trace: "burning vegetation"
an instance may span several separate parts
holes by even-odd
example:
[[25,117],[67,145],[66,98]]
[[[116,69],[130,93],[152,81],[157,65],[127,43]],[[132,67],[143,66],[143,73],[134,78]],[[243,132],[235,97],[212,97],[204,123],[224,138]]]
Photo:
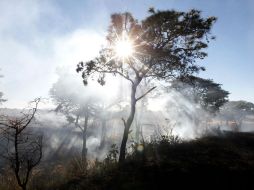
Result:
[[[206,69],[198,64],[207,56],[206,49],[211,40],[216,38],[210,34],[212,27],[216,21],[216,17],[203,18],[200,11],[194,10],[183,12],[173,10],[157,11],[150,9],[148,17],[141,21],[136,20],[130,13],[119,13],[111,15],[111,21],[106,38],[108,43],[102,48],[97,57],[89,61],[79,63],[76,68],[58,69],[58,78],[49,90],[50,100],[42,100],[41,104],[51,103],[54,109],[38,109],[38,98],[34,109],[20,113],[19,110],[1,109],[0,132],[1,137],[0,184],[0,189],[12,190],[20,188],[37,190],[60,189],[162,189],[169,186],[181,187],[186,186],[175,182],[180,179],[186,180],[192,185],[198,184],[197,179],[201,179],[215,187],[221,182],[221,177],[228,176],[222,183],[222,187],[233,187],[237,185],[251,185],[248,181],[250,175],[241,179],[239,175],[253,173],[254,165],[254,137],[253,133],[254,119],[254,104],[246,101],[228,101],[229,92],[223,89],[221,85],[210,79],[203,79],[196,75]],[[3,95],[0,91],[0,103],[4,102]]]

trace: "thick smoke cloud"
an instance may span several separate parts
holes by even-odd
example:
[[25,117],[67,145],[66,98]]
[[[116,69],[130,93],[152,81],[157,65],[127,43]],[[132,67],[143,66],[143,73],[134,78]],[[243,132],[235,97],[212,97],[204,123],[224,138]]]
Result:
[[[141,101],[137,105],[137,110],[130,135],[129,145],[135,142],[141,144],[142,140],[151,141],[155,136],[162,135],[176,135],[183,139],[192,139],[203,135],[209,132],[215,134],[219,131],[228,130],[234,130],[230,126],[226,125],[226,121],[222,114],[213,115],[203,110],[199,104],[194,102],[190,97],[186,98],[180,93],[172,89],[172,90],[165,92],[160,89],[149,94]],[[120,145],[124,127],[121,119],[126,118],[129,112],[129,90],[121,91],[121,89],[129,89],[128,84],[116,77],[110,78],[109,76],[105,87],[100,86],[94,81],[90,81],[87,87],[83,85],[78,75],[69,71],[62,67],[58,72],[59,77],[56,83],[59,93],[74,97],[75,104],[83,104],[88,99],[99,108],[90,119],[88,124],[87,137],[88,158],[93,159],[104,159],[112,144]],[[32,124],[32,129],[44,135],[44,160],[58,158],[72,154],[80,155],[82,147],[82,135],[80,130],[74,124],[68,121],[65,113],[56,111],[57,104],[53,100],[50,102],[42,102],[42,104],[51,104],[52,109],[40,109],[36,115],[35,120]],[[243,123],[242,131],[248,131],[253,130],[252,125],[253,116],[246,116],[246,120]],[[1,115],[19,115],[20,109],[1,109]],[[102,138],[102,117],[106,120],[105,145],[100,149]],[[142,94],[146,87],[141,85],[138,93]],[[84,120],[81,120],[81,125],[83,125]],[[93,99],[88,98],[93,97]]]

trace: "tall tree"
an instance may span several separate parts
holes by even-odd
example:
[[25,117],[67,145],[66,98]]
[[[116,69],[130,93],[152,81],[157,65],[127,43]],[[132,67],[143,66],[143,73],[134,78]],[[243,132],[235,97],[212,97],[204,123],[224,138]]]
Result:
[[96,110],[96,104],[98,100],[95,96],[92,95],[88,88],[86,89],[82,88],[83,86],[73,79],[72,75],[68,73],[64,72],[65,73],[59,73],[59,78],[56,83],[55,82],[50,90],[50,95],[53,101],[56,105],[55,111],[63,113],[66,117],[69,124],[73,124],[81,131],[82,137],[82,157],[86,162],[87,152],[87,144],[86,146],[87,138],[87,131],[90,123],[95,114]]
[[149,78],[153,80],[157,80],[170,81],[175,78],[181,76],[186,76],[205,69],[194,62],[198,59],[202,59],[208,55],[203,50],[208,47],[209,40],[214,38],[208,34],[216,18],[214,17],[202,18],[199,10],[191,10],[188,12],[180,12],[172,10],[168,11],[158,11],[150,10],[150,16],[140,22],[135,19],[130,13],[114,14],[111,17],[111,23],[109,27],[107,38],[108,43],[106,47],[101,50],[98,57],[85,63],[81,62],[77,65],[77,72],[81,72],[84,84],[87,85],[89,77],[98,77],[98,81],[101,85],[105,85],[105,78],[106,74],[118,75],[129,81],[131,86],[130,103],[130,113],[127,119],[122,119],[124,124],[124,131],[120,149],[119,162],[125,161],[126,146],[131,125],[134,118],[137,102],[157,87],[154,86],[145,93],[137,95],[138,87],[145,78]]

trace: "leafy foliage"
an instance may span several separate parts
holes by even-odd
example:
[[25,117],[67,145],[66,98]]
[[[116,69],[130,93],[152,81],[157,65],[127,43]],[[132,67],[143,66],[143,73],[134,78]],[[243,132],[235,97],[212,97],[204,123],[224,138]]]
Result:
[[113,144],[112,146],[111,144],[111,149],[109,151],[104,161],[107,163],[117,163],[118,153],[119,153],[118,148],[116,145],[117,144]]
[[[82,72],[82,77],[85,85],[89,76],[97,76],[98,81],[101,85],[105,85],[105,74],[110,73],[114,75],[119,75],[132,82],[134,82],[135,78],[142,78],[149,77],[168,80],[180,75],[186,75],[190,73],[194,73],[205,69],[195,64],[196,59],[202,59],[208,55],[203,51],[208,45],[209,39],[214,39],[209,37],[209,33],[213,24],[216,19],[215,17],[201,18],[200,11],[194,10],[187,12],[179,12],[172,10],[170,11],[163,11],[151,12],[151,15],[147,18],[140,22],[133,18],[130,13],[114,14],[111,17],[111,24],[109,28],[107,37],[108,43],[107,47],[101,50],[98,57],[86,63],[80,62],[77,67],[77,72]],[[123,35],[124,32],[133,43],[133,47],[135,47],[134,55],[126,59],[117,59],[114,53],[114,45],[118,38]]]
[[[106,74],[120,75],[122,77],[131,82],[131,104],[129,117],[126,120],[122,119],[124,126],[124,132],[120,150],[119,161],[122,162],[125,160],[126,145],[128,139],[129,131],[135,115],[136,103],[150,92],[157,87],[153,87],[141,96],[136,97],[136,91],[142,80],[146,78],[166,81],[170,81],[178,77],[184,77],[205,69],[195,63],[197,59],[202,59],[208,55],[203,50],[208,47],[209,39],[214,39],[209,34],[212,26],[216,19],[215,17],[201,18],[201,11],[193,10],[186,12],[178,12],[173,10],[169,11],[155,11],[150,8],[151,15],[140,22],[133,17],[130,13],[114,14],[111,17],[111,23],[109,27],[107,38],[108,45],[99,52],[99,56],[92,60],[85,63],[81,61],[77,66],[76,72],[82,72],[83,84],[88,85],[88,78],[92,78],[96,77],[99,84],[104,85]],[[114,50],[117,43],[121,38],[126,38],[131,41],[134,50],[131,56],[125,57],[119,57]]]
[[182,94],[188,99],[194,100],[195,103],[199,103],[203,109],[212,113],[219,111],[220,107],[224,105],[228,100],[228,98],[229,92],[224,90],[221,88],[221,84],[218,84],[209,79],[203,79],[199,77],[191,76],[187,77],[178,79],[173,81],[171,87],[172,88],[178,91]]

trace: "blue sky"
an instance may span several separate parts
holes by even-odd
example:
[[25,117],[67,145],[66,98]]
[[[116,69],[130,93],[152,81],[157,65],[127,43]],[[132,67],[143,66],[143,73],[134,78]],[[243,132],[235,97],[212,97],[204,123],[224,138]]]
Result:
[[96,55],[103,42],[110,19],[110,14],[117,12],[130,11],[137,19],[142,19],[146,17],[148,8],[153,7],[160,10],[171,9],[186,11],[192,8],[198,9],[202,11],[203,16],[215,16],[219,18],[211,32],[216,35],[217,39],[211,43],[207,51],[209,56],[200,63],[206,67],[206,71],[200,74],[200,76],[213,79],[216,82],[222,84],[224,89],[230,91],[230,100],[239,100],[241,99],[254,102],[254,52],[254,1],[250,0],[211,0],[104,0],[46,0],[42,1],[38,0],[0,0],[0,64],[1,72],[4,76],[0,82],[0,90],[5,93],[5,97],[9,100],[4,106],[9,107],[23,106],[28,101],[40,96],[44,97],[48,97],[48,92],[52,84],[56,79],[56,69],[59,67],[66,67],[74,72],[77,62],[81,60],[87,60]]

